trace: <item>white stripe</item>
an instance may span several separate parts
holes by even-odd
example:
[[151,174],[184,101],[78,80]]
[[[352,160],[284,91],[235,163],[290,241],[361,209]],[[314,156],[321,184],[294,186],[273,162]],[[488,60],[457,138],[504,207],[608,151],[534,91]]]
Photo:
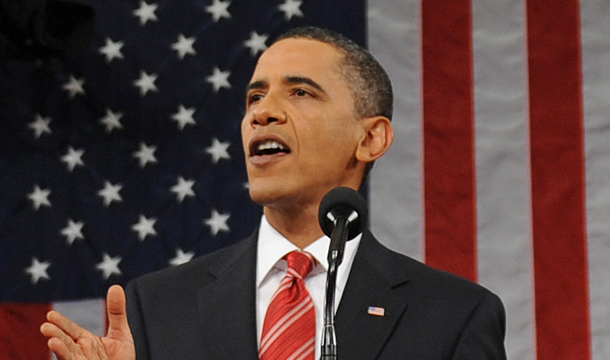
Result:
[[271,304],[277,295],[288,289],[293,286],[293,278],[287,277],[285,276],[280,283],[279,287],[273,295],[271,299]]
[[289,312],[276,322],[276,324],[267,332],[266,336],[262,339],[261,344],[260,355],[264,354],[271,344],[290,326],[299,319],[305,314],[313,308],[313,303],[310,298],[305,298],[300,304]]
[[393,122],[395,133],[395,141],[389,152],[377,162],[370,176],[370,212],[372,230],[385,245],[395,250],[418,259],[423,259],[423,176],[422,128],[421,61],[420,2],[416,0],[368,1],[368,42],[370,50],[388,72],[393,84],[395,103]]
[[288,268],[287,273],[292,275],[295,278],[303,280],[302,276],[295,270],[291,268]]
[[521,0],[506,1],[473,2],[473,29],[477,194],[477,217],[478,267],[479,281],[501,297],[507,309],[507,333],[506,344],[509,359],[536,359],[535,343],[534,286],[531,222],[531,206],[529,144],[525,3]]
[[61,302],[57,302],[53,303],[53,309],[58,311],[79,325],[95,334],[102,336],[106,335],[106,311],[105,300],[101,299],[95,299],[91,300],[85,300]]
[[285,360],[301,360],[306,358],[314,349],[314,340],[313,338],[309,341],[305,343],[289,357]]
[[610,20],[610,3],[606,0],[581,1],[581,17],[583,68],[583,80],[586,164],[587,174],[587,221],[589,268],[589,283],[591,315],[592,360],[610,360],[610,211]]
[[277,294],[278,294],[292,286],[292,281],[293,280],[284,278],[280,284],[279,288],[277,290],[272,299],[274,299]]
[[285,332],[288,327],[289,327],[295,322],[306,314],[313,306],[312,302],[308,303],[309,306],[298,313],[292,318],[288,318],[284,317],[277,324],[267,335],[263,340],[261,344],[261,348],[260,353],[261,356],[266,352],[277,339],[280,336]]
[[[104,336],[106,333],[106,311],[105,300],[101,299],[96,299],[92,300],[87,300],[60,302],[53,303],[53,309],[58,311],[73,321],[91,332],[100,336]],[[56,354],[52,354],[50,359],[57,360]]]

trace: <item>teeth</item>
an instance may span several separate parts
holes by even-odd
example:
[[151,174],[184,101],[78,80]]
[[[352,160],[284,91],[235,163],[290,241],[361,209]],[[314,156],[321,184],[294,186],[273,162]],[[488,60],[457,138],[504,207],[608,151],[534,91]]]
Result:
[[257,150],[260,151],[273,149],[284,150],[286,149],[283,145],[278,142],[274,140],[268,140],[258,145]]

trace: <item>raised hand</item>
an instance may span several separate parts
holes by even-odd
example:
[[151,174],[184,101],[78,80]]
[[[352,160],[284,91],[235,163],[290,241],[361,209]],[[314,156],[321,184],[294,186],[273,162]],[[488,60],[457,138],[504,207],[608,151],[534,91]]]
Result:
[[47,321],[40,328],[41,333],[48,338],[48,346],[57,356],[61,360],[135,360],[136,356],[133,338],[127,321],[125,292],[122,287],[115,285],[108,290],[107,299],[107,310],[109,322],[109,329],[106,337],[100,337],[88,331],[56,311],[50,311],[47,315]]

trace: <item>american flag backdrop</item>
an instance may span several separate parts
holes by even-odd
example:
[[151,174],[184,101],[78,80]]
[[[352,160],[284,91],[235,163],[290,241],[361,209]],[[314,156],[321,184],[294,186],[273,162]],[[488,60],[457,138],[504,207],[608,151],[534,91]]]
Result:
[[176,265],[239,240],[253,231],[260,217],[260,209],[248,199],[239,131],[245,86],[260,54],[276,36],[291,27],[308,24],[332,28],[369,47],[390,73],[395,89],[396,108],[394,122],[397,135],[393,148],[374,168],[369,185],[372,230],[389,247],[481,283],[500,295],[507,309],[507,348],[510,359],[569,360],[610,360],[610,190],[610,4],[606,0],[524,1],[369,0],[365,1],[282,0],[266,1],[195,0],[83,1],[96,9],[95,33],[90,48],[62,59],[35,61],[1,60],[0,70],[0,360],[51,358],[38,329],[48,309],[55,308],[101,335],[105,327],[103,295],[108,287],[149,271]]
[[478,281],[500,295],[507,309],[507,348],[510,359],[564,360],[610,360],[610,149],[610,2],[605,0],[559,1],[421,1],[368,3],[369,46],[390,70],[397,96],[396,128],[399,135],[393,149],[376,169],[370,186],[374,231],[383,239],[400,239],[390,246],[436,266]]

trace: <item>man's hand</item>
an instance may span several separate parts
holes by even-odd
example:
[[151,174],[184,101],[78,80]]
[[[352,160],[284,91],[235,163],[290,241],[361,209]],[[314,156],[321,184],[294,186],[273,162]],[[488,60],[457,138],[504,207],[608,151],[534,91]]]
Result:
[[48,346],[57,356],[61,360],[135,360],[136,356],[133,338],[127,321],[125,292],[122,287],[115,285],[108,290],[107,301],[107,311],[109,323],[109,330],[105,337],[98,336],[86,330],[56,311],[50,311],[47,315],[47,321],[42,325],[40,330],[44,336],[49,337]]

